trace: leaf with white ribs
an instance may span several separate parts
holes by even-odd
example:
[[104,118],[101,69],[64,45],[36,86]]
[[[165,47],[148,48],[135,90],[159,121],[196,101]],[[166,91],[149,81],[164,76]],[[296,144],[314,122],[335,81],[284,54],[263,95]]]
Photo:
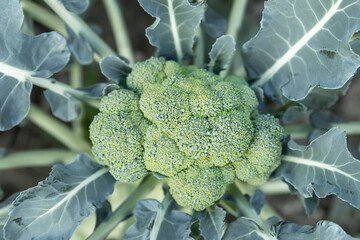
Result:
[[76,228],[88,215],[95,211],[96,207],[100,207],[102,203],[113,191],[115,180],[106,169],[96,163],[87,154],[80,154],[73,163],[65,166],[59,164],[54,166],[50,175],[47,179],[41,182],[35,187],[22,192],[20,194],[13,203],[14,207],[10,213],[9,218],[4,228],[4,233],[5,239],[15,239],[19,240],[26,239],[69,239]]
[[197,27],[199,26],[204,14],[205,6],[203,2],[192,4],[190,4],[188,0],[138,0],[140,4],[151,16],[156,17],[155,23],[146,29],[146,35],[152,45],[159,48],[158,55],[181,62],[184,58],[191,57],[193,54],[192,46],[193,47]]
[[270,0],[265,3],[265,7],[261,24],[261,29],[255,37],[244,45],[243,54],[246,68],[251,78],[259,78],[255,85],[264,85],[266,94],[280,102],[285,102],[283,96],[293,100],[304,99],[312,88],[319,86],[326,89],[337,89],[343,87],[348,80],[353,76],[360,65],[360,57],[352,51],[349,42],[353,34],[360,29],[360,2],[356,0],[295,0],[291,1],[275,0]]
[[295,188],[303,197],[308,198],[312,197],[314,193],[318,197],[323,198],[330,194],[335,194],[343,200],[360,209],[360,161],[354,158],[348,150],[346,144],[346,134],[338,128],[333,128],[314,140],[306,147],[300,146],[291,140],[288,145],[288,152],[282,156],[282,163],[275,173],[275,177],[281,177]]
[[0,131],[8,130],[21,122],[28,113],[30,104],[30,95],[32,88],[32,79],[37,77],[40,78],[47,78],[64,67],[69,59],[70,53],[67,47],[65,38],[56,32],[44,33],[37,36],[24,35],[20,30],[24,17],[19,1],[0,0],[0,91]]

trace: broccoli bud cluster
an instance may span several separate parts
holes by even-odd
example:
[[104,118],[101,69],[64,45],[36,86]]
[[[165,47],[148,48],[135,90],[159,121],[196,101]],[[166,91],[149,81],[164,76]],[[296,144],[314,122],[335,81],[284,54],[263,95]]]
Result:
[[161,58],[151,58],[146,61],[137,63],[127,78],[128,89],[115,90],[102,99],[99,113],[90,126],[90,137],[93,143],[93,153],[101,164],[108,166],[112,175],[118,180],[124,182],[133,182],[143,177],[149,172],[155,172],[167,176],[171,194],[180,205],[189,206],[197,210],[202,210],[221,198],[227,185],[233,182],[235,177],[251,184],[261,184],[266,181],[270,174],[280,163],[282,128],[273,116],[259,114],[257,110],[258,102],[255,94],[243,78],[235,76],[221,77],[209,71],[191,66],[182,66],[172,61],[166,61]]

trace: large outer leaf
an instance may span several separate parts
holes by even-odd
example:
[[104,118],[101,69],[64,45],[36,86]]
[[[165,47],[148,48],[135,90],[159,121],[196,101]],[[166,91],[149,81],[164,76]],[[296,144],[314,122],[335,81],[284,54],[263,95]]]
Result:
[[19,1],[9,0],[0,0],[0,91],[0,131],[7,130],[20,123],[24,118],[29,110],[30,100],[30,93],[32,88],[32,84],[29,79],[32,77],[49,77],[54,73],[60,70],[69,60],[70,54],[67,48],[65,39],[59,34],[54,32],[42,34],[34,37],[21,33],[20,29],[23,19],[23,15]]
[[152,16],[157,18],[153,25],[146,29],[146,34],[151,44],[159,48],[158,55],[178,61],[182,60],[185,58],[193,55],[192,47],[193,47],[196,30],[199,25],[204,14],[205,8],[204,3],[190,4],[188,0],[138,0],[141,6]]
[[[341,227],[334,223],[327,221],[319,221],[314,229],[310,226],[304,226],[298,229],[295,227],[290,226],[296,224],[285,224],[287,229],[280,234],[278,238],[280,240],[310,240],[308,239],[315,240],[328,240],[332,239],[337,240],[356,240],[348,235],[344,231]],[[291,230],[287,232],[286,230]],[[290,232],[295,230],[295,232]]]
[[329,89],[341,88],[353,76],[360,64],[360,57],[353,52],[349,45],[349,40],[355,31],[360,30],[360,2],[355,0],[271,0],[266,2],[260,30],[256,36],[244,45],[243,57],[250,77],[255,78],[260,78],[257,84],[261,85],[267,83],[265,87],[266,92],[277,100],[281,99],[281,93],[288,98],[295,100],[303,99],[311,88],[318,86]]
[[142,200],[137,204],[134,215],[137,221],[135,225],[131,226],[122,240],[176,240],[181,240],[190,239],[189,235],[190,233],[191,216],[183,212],[178,211],[174,211],[176,206],[174,201],[171,197],[169,193],[167,193],[161,205],[157,200],[152,199]]
[[235,221],[231,223],[225,232],[223,237],[222,240],[274,240],[278,239],[274,237],[265,232],[255,223],[250,219],[244,217],[240,217],[242,218],[239,218]]
[[207,208],[204,210],[200,212],[195,212],[194,214],[194,218],[200,220],[200,224],[199,227],[202,237],[203,235],[204,240],[217,240],[221,239],[221,237],[224,225],[224,221],[226,214],[226,212],[220,208],[215,205],[214,206]]
[[282,156],[283,161],[279,168],[275,171],[275,176],[282,176],[284,180],[293,186],[306,198],[312,197],[314,192],[318,197],[323,198],[330,194],[335,194],[343,200],[348,202],[355,207],[360,208],[360,161],[352,157],[346,146],[346,133],[337,128],[333,128],[323,135],[311,142],[309,146],[305,147],[296,145],[294,142],[290,142],[288,153]]
[[10,214],[9,219],[5,226],[5,239],[15,239],[19,240],[36,239],[69,239],[76,228],[89,214],[95,211],[95,207],[99,207],[108,195],[112,193],[115,181],[108,171],[96,163],[86,154],[80,154],[73,163],[66,166],[60,165],[55,165],[49,177],[45,180],[41,182],[35,187],[22,192],[13,203],[14,207]]

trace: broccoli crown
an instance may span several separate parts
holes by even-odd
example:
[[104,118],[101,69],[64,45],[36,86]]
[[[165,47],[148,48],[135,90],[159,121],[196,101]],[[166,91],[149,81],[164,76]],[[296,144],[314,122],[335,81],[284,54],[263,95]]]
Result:
[[182,66],[172,61],[166,61],[161,58],[151,58],[144,62],[136,63],[126,80],[129,90],[123,89],[113,91],[102,99],[99,113],[90,126],[90,137],[93,143],[93,152],[99,162],[109,167],[116,179],[125,182],[133,182],[144,176],[148,172],[155,172],[169,177],[170,191],[179,204],[201,210],[211,205],[224,194],[226,185],[232,182],[235,176],[241,180],[254,184],[262,184],[280,163],[282,129],[277,120],[270,115],[260,115],[257,111],[258,102],[255,94],[243,78],[235,76],[229,76],[223,79],[211,72],[192,66]]

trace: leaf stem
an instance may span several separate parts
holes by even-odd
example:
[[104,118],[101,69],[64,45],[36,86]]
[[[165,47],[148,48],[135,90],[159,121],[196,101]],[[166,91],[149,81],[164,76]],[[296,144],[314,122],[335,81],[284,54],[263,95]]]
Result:
[[248,1],[249,0],[233,0],[233,4],[231,9],[230,16],[228,20],[229,23],[228,27],[227,34],[231,35],[235,38],[234,39],[236,43],[238,39],[238,34],[240,29],[241,29]]
[[202,68],[204,65],[204,54],[205,48],[204,35],[203,31],[199,25],[198,30],[198,35],[197,42],[195,50],[195,65],[200,68]]
[[[290,134],[292,139],[306,139],[311,131],[315,129],[311,125],[307,124],[299,124],[297,125],[292,125],[284,126],[285,134]],[[335,123],[330,125],[330,128],[326,128],[322,130],[327,130],[334,127],[338,127],[349,135],[360,135],[360,121],[352,121],[354,122],[340,123]]]
[[237,184],[232,184],[228,186],[228,191],[233,197],[236,203],[236,205],[240,211],[244,216],[249,218],[251,219],[260,227],[265,231],[268,231],[265,225],[248,201],[236,185]]
[[64,36],[67,37],[67,33],[65,29],[63,21],[58,17],[46,9],[31,1],[27,0],[22,0],[21,3],[22,6],[24,11],[33,19],[48,28],[54,30],[58,32]]
[[99,100],[87,97],[85,93],[74,88],[68,85],[61,82],[44,78],[30,77],[30,81],[35,85],[55,92],[61,94],[67,93],[91,106],[95,108],[99,108]]
[[[82,66],[76,61],[74,61],[71,65],[70,67],[69,76],[70,85],[75,88],[78,88],[83,86],[83,75]],[[84,127],[82,123],[83,123],[85,115],[84,116],[84,111],[81,111],[79,116],[75,119],[72,122],[72,127],[75,133],[79,136],[80,136],[84,137],[85,135]],[[84,109],[84,104],[80,102],[80,105],[81,109]]]
[[46,166],[50,166],[60,162],[66,163],[70,163],[76,156],[79,152],[64,150],[32,150],[28,151],[23,151],[19,152],[11,153],[0,159],[0,170],[3,170],[24,167]]
[[84,151],[91,154],[91,145],[88,141],[73,133],[71,129],[67,126],[61,122],[50,116],[34,105],[32,103],[30,110],[28,114],[28,118],[39,127],[48,133],[68,148],[73,151]]
[[128,33],[128,32],[122,12],[122,8],[119,1],[113,0],[103,0],[103,4],[107,13],[112,29],[114,35],[115,41],[119,55],[121,55],[126,58],[130,61],[130,65],[134,64],[135,61],[130,39]]
[[[239,32],[243,24],[243,20],[245,15],[248,0],[233,0],[233,4],[232,5],[231,10],[228,21],[229,22],[228,27],[228,29],[226,34],[231,35],[232,35],[235,41],[237,44]],[[221,76],[227,76],[231,68],[231,64],[228,68],[223,71],[222,70]]]
[[84,37],[101,57],[106,57],[104,56],[112,55],[116,56],[117,55],[99,36],[82,20],[79,16],[68,11],[56,0],[44,0],[45,3],[64,21],[76,34]]
[[109,220],[106,221],[99,225],[97,229],[86,239],[89,240],[102,240],[106,238],[118,224],[128,217],[132,212],[136,205],[138,201],[146,196],[155,186],[159,182],[156,178],[151,175],[147,175],[140,184],[134,191],[113,213]]

